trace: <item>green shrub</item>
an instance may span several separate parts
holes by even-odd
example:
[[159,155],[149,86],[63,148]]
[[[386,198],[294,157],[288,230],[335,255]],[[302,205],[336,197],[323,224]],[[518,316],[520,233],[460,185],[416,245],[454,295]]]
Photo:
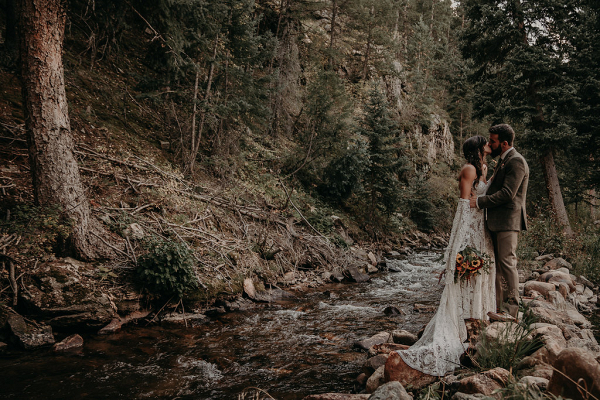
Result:
[[481,335],[481,341],[478,345],[478,349],[477,354],[474,360],[475,365],[484,370],[500,367],[510,371],[516,369],[517,364],[526,356],[530,355],[542,346],[542,340],[532,335],[533,329],[529,326],[536,322],[536,318],[530,310],[521,303],[520,308],[523,313],[523,317],[518,323],[506,324],[504,329],[496,339],[488,339],[486,335]]
[[43,253],[53,253],[60,254],[64,252],[66,248],[66,242],[71,234],[73,225],[73,221],[64,214],[59,206],[43,207],[25,204],[21,204],[14,207],[11,211],[10,221],[2,225],[4,228],[0,232],[15,233],[21,237],[19,249],[20,253],[35,256],[39,256]]
[[150,292],[161,295],[183,297],[186,292],[198,287],[198,282],[193,267],[194,263],[194,259],[190,251],[183,244],[159,239],[154,239],[146,243],[148,252],[138,259],[136,271],[140,283],[146,287]]

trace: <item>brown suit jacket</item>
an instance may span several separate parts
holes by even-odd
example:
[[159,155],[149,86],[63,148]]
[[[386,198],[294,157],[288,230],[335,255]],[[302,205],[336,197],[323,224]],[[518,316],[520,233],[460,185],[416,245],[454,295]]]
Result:
[[493,232],[527,230],[526,205],[526,198],[529,176],[529,170],[528,165],[524,157],[513,148],[506,156],[504,160],[499,159],[500,166],[492,180],[488,189],[485,195],[478,198],[477,203],[478,207],[487,210],[487,228]]

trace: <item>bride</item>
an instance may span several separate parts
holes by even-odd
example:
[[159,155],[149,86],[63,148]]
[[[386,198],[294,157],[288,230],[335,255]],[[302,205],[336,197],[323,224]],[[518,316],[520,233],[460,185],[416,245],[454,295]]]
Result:
[[[433,376],[442,376],[460,366],[459,358],[468,347],[466,326],[464,320],[468,318],[487,319],[487,313],[496,309],[495,289],[495,270],[493,246],[489,232],[485,228],[483,209],[470,208],[469,199],[473,191],[476,195],[485,194],[488,184],[485,178],[488,169],[484,162],[485,155],[490,154],[491,150],[485,138],[481,136],[474,136],[464,141],[463,152],[467,162],[461,169],[459,180],[460,197],[452,228],[449,243],[444,255],[445,269],[445,287],[436,313],[425,329],[420,339],[407,350],[398,351],[405,363],[412,368]],[[457,254],[468,246],[473,247],[491,258],[489,272],[483,272],[468,281],[460,279],[455,283],[455,268]]]

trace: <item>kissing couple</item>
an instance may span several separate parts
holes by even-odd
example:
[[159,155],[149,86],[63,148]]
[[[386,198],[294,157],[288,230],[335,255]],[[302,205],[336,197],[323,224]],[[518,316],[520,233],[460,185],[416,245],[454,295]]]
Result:
[[[515,134],[511,126],[503,123],[489,128],[489,140],[481,136],[473,136],[463,143],[463,153],[466,160],[459,175],[459,187],[460,195],[448,245],[444,254],[445,270],[445,285],[437,312],[426,327],[420,339],[408,349],[398,351],[405,363],[414,369],[433,376],[443,376],[460,365],[460,357],[468,348],[465,318],[488,320],[489,316],[506,318],[517,317],[519,297],[516,249],[519,231],[527,229],[525,202],[530,170],[525,159],[513,146]],[[486,156],[499,157],[490,180],[486,179],[487,174]]]

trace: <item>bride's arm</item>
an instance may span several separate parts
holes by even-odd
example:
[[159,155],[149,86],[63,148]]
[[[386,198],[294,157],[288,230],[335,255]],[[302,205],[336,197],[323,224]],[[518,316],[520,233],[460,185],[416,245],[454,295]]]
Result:
[[470,199],[473,186],[473,182],[477,176],[476,170],[474,166],[470,164],[465,164],[461,169],[459,186],[460,190],[460,199]]

